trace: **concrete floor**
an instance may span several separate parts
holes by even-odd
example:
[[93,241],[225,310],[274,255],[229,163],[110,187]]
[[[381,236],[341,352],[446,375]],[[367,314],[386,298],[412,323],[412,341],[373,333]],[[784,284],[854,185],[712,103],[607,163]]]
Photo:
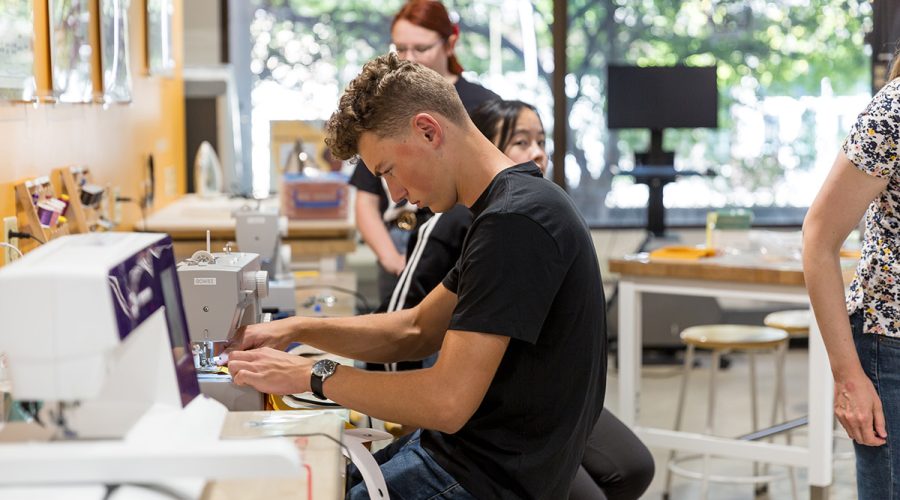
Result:
[[[718,372],[715,422],[716,434],[723,436],[737,436],[750,431],[749,369],[746,355],[732,354],[730,368]],[[643,368],[640,421],[642,425],[673,429],[681,376],[681,366],[651,366]],[[684,430],[702,432],[706,417],[706,402],[709,378],[709,356],[700,353],[701,366],[693,370],[690,380],[684,419]],[[805,349],[791,349],[788,354],[786,373],[788,382],[788,419],[797,418],[806,414],[807,353]],[[846,439],[837,439],[837,453],[845,457],[834,462],[834,482],[830,490],[830,500],[847,500],[856,498],[855,474],[851,442]],[[771,412],[774,380],[772,357],[767,355],[757,355],[757,368],[760,422],[767,423]],[[754,498],[753,485],[710,484],[708,498],[718,500],[741,500]],[[668,452],[660,449],[651,449],[656,465],[656,475],[644,498],[660,499],[664,490]],[[670,500],[697,499],[702,497],[701,482],[675,476]],[[715,458],[711,463],[712,470],[717,473],[751,474],[752,464]],[[618,406],[618,378],[611,358],[607,386],[606,407],[615,413]],[[791,488],[786,476],[786,468],[781,468],[785,473],[785,479],[770,484],[768,495],[759,498],[780,499],[792,499]],[[798,499],[810,498],[805,470],[797,470]],[[806,443],[805,427],[792,432],[793,443]],[[694,470],[702,470],[702,461],[682,464]]]

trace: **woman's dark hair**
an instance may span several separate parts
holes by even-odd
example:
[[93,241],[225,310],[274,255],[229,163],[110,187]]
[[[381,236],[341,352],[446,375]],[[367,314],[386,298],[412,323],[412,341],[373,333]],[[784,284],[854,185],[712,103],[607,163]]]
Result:
[[[395,16],[392,22],[391,27],[399,20],[403,19],[415,25],[438,33],[446,42],[450,36],[459,34],[459,28],[450,19],[448,11],[440,1],[432,0],[409,0]],[[448,70],[455,75],[459,75],[463,72],[463,68],[456,58],[455,54],[451,54],[448,59]]]
[[509,100],[495,99],[483,103],[473,110],[470,116],[477,128],[492,142],[497,139],[496,144],[501,151],[505,151],[508,146],[516,127],[519,115],[523,109],[529,109],[537,114],[536,107],[518,100]]

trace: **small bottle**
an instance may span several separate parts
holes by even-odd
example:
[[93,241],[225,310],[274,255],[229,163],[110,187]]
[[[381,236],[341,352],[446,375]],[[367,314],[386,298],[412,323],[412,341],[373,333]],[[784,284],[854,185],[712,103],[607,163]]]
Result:
[[192,352],[193,362],[196,369],[200,369],[200,356],[201,350],[200,345],[195,343],[192,347]]

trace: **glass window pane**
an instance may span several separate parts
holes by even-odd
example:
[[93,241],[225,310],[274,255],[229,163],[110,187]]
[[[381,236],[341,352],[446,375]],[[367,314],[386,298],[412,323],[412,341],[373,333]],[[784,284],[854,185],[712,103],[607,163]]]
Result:
[[[643,227],[646,219],[647,187],[617,173],[634,167],[634,152],[647,149],[650,135],[645,129],[609,130],[606,125],[606,64],[667,65],[718,65],[719,128],[666,130],[663,147],[675,152],[675,169],[715,173],[711,176],[684,177],[665,187],[666,221],[673,225],[701,225],[710,207],[751,207],[759,224],[798,224],[827,172],[848,128],[870,97],[870,62],[863,35],[871,28],[872,5],[866,0],[686,0],[681,2],[616,0],[569,0],[569,20],[567,93],[569,140],[564,168],[570,192],[591,225]],[[334,109],[340,93],[367,60],[389,49],[391,19],[403,1],[254,0],[257,9],[252,22],[253,119],[254,165],[269,165],[269,120],[277,119],[324,121]],[[457,54],[469,77],[508,99],[519,99],[536,104],[549,135],[552,131],[552,0],[461,0],[444,2],[462,28]],[[269,178],[256,180],[267,187]]]

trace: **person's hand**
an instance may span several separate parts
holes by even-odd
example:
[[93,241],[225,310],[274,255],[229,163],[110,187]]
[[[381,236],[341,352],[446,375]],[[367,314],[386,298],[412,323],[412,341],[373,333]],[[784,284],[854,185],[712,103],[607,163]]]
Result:
[[400,275],[406,264],[406,257],[398,252],[395,252],[381,261],[382,267],[388,272],[394,275]]
[[286,319],[264,323],[248,325],[240,328],[228,342],[226,347],[226,351],[240,351],[264,347],[269,347],[281,351],[285,350],[292,340],[292,329]]
[[860,444],[870,446],[880,446],[886,443],[887,434],[881,400],[869,378],[864,373],[860,372],[835,380],[834,407],[835,415],[848,434],[851,439]]
[[265,347],[259,349],[232,352],[229,356],[228,363],[228,369],[235,384],[242,386],[249,386],[263,393],[281,395],[306,392],[310,390],[310,374],[313,361],[301,356],[294,355],[281,351]]

